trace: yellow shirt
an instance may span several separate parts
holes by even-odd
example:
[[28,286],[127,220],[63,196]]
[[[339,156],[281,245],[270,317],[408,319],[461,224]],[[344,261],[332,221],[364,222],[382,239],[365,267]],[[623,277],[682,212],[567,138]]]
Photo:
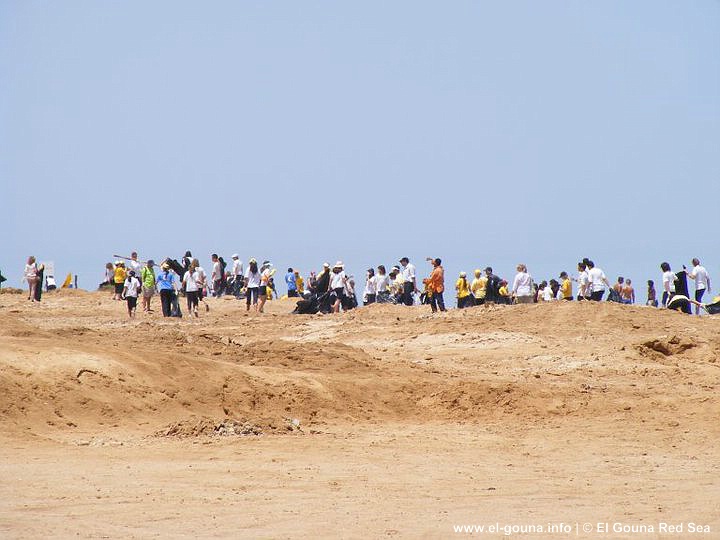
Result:
[[459,278],[456,283],[455,287],[457,291],[457,298],[464,298],[470,295],[467,279]]
[[483,299],[486,297],[486,293],[487,277],[474,278],[471,286],[471,290],[475,298],[479,299]]
[[126,278],[126,272],[125,268],[121,267],[116,267],[114,273],[114,282],[117,284],[124,283],[124,282]]
[[570,298],[572,295],[572,284],[570,280],[570,279],[565,278],[567,279],[564,279],[561,285],[561,291],[563,298]]
[[298,275],[297,277],[296,275],[296,280],[297,292],[302,295],[304,292],[304,281],[302,277]]
[[509,296],[508,290],[507,286],[503,285],[499,288],[498,293],[499,295],[505,297]]

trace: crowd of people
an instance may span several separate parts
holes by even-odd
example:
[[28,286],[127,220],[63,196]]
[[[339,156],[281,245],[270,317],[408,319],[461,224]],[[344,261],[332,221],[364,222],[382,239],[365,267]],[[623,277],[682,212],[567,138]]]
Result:
[[[152,312],[152,297],[159,295],[163,317],[182,316],[178,297],[185,297],[188,313],[199,318],[199,307],[202,303],[206,311],[210,309],[205,297],[229,295],[245,301],[246,309],[262,313],[267,301],[278,296],[275,281],[276,269],[268,259],[260,263],[254,258],[250,258],[246,269],[238,254],[232,254],[230,265],[218,254],[211,254],[211,269],[209,275],[188,250],[180,261],[166,257],[158,266],[153,260],[140,261],[135,251],[128,257],[107,263],[102,288],[112,288],[113,299],[126,301],[129,317],[135,317],[138,299],[142,298],[143,312]],[[405,256],[388,270],[384,264],[367,270],[361,302],[357,299],[355,277],[346,272],[344,262],[325,263],[318,272],[311,272],[304,278],[298,269],[288,268],[283,278],[288,298],[298,298],[297,313],[336,313],[375,303],[411,305],[428,304],[433,312],[445,310],[445,277],[441,259],[430,257],[426,259],[430,266],[427,277],[418,279],[416,266]],[[563,270],[556,278],[538,281],[534,279],[525,264],[518,264],[512,280],[503,279],[494,273],[493,268],[474,269],[472,282],[464,270],[455,281],[456,306],[461,309],[487,304],[523,304],[558,301],[609,301],[625,304],[635,304],[637,300],[632,280],[621,276],[611,285],[603,270],[587,257],[577,264],[577,273],[572,276]],[[697,315],[701,311],[704,295],[712,290],[708,272],[695,257],[690,271],[684,266],[680,272],[674,273],[667,262],[661,263],[662,281],[662,297],[659,303],[653,279],[648,281],[646,306],[667,307],[688,312],[693,304]],[[35,300],[41,270],[33,257],[29,257],[24,274],[29,287],[29,299]],[[694,300],[688,292],[687,278],[695,282]]]

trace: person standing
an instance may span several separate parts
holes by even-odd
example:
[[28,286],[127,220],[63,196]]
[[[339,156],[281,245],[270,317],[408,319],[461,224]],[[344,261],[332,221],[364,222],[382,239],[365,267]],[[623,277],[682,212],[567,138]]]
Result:
[[261,281],[261,276],[258,268],[256,259],[252,257],[249,261],[249,265],[245,275],[246,295],[246,311],[250,310],[251,304],[257,312],[259,292]]
[[191,262],[195,267],[195,272],[197,273],[198,295],[198,302],[202,302],[204,304],[206,313],[210,311],[210,308],[208,304],[205,300],[205,291],[207,287],[207,276],[205,270],[201,266],[197,258],[193,258]]
[[404,257],[399,260],[402,270],[403,290],[401,295],[402,301],[405,305],[410,306],[414,304],[414,293],[418,291],[416,279],[416,269],[414,265],[410,263],[408,257]]
[[298,297],[298,292],[296,276],[294,272],[292,267],[290,267],[287,272],[284,278],[287,286],[287,294],[288,298]]
[[710,279],[706,269],[701,264],[698,258],[693,258],[692,263],[693,267],[692,271],[688,274],[688,277],[695,280],[695,300],[698,304],[695,305],[695,311],[696,315],[700,315],[700,304],[706,291],[711,292]]
[[330,304],[330,266],[327,262],[323,264],[323,270],[316,276],[315,287],[315,293],[318,298],[321,313],[329,313],[331,309]]
[[170,270],[170,266],[167,262],[163,262],[161,266],[161,270],[156,279],[156,286],[159,291],[163,316],[168,317],[172,316],[172,305],[175,298],[176,280],[176,274]]
[[239,258],[239,254],[233,254],[232,257],[233,262],[232,266],[233,286],[233,295],[237,298],[239,298],[241,290],[243,286],[243,280],[244,270],[242,261]]
[[337,261],[330,275],[330,297],[331,309],[333,313],[339,313],[341,305],[345,296],[345,291],[347,283],[347,277],[344,271],[344,265],[341,261]]
[[224,271],[222,267],[222,264],[217,254],[212,254],[211,259],[213,264],[212,269],[211,277],[213,288],[213,296],[217,297],[221,296],[222,292],[222,288],[223,278]]
[[201,285],[200,281],[200,277],[197,271],[197,266],[196,259],[194,259],[185,273],[182,280],[183,287],[185,291],[189,316],[190,315],[194,315],[195,317],[199,317],[198,311],[199,299],[199,290]]
[[443,298],[444,288],[444,270],[441,264],[441,258],[426,258],[431,264],[433,268],[429,277],[423,280],[423,282],[427,287],[430,299],[431,312],[436,313],[438,309],[442,312],[446,311]]
[[577,300],[582,301],[588,299],[590,295],[589,284],[589,279],[587,271],[587,267],[584,262],[580,262],[577,267],[578,271],[578,276],[577,280],[578,284],[578,293]]
[[601,301],[604,295],[606,287],[610,287],[610,284],[602,269],[599,268],[594,265],[593,261],[589,260],[584,260],[587,268],[590,291],[590,300],[595,301]]
[[667,308],[669,301],[675,294],[675,285],[676,275],[672,271],[669,263],[663,262],[660,266],[663,273],[662,276],[663,287],[662,306]]
[[155,272],[153,266],[154,266],[154,262],[151,258],[142,269],[140,274],[142,285],[143,309],[145,313],[151,312],[151,300],[155,293],[156,281]]
[[533,303],[533,296],[534,294],[532,278],[524,264],[520,263],[516,267],[517,272],[513,282],[512,294],[517,304],[529,304]]
[[377,296],[376,276],[373,268],[369,268],[367,271],[366,278],[365,287],[363,295],[363,304],[367,306],[376,302]]
[[482,273],[480,269],[476,269],[474,272],[474,278],[471,285],[471,290],[473,297],[475,306],[482,305],[485,303],[486,293],[487,278],[483,277]]
[[135,272],[136,278],[141,275],[142,265],[138,260],[138,256],[137,252],[133,251],[131,255],[130,259],[128,263],[128,271],[131,270]]
[[118,261],[115,263],[114,280],[114,287],[115,292],[114,299],[119,301],[122,300],[122,293],[127,275],[125,265],[123,261]]
[[501,280],[498,276],[493,273],[493,268],[489,266],[485,268],[486,281],[485,290],[486,288],[485,297],[485,303],[499,303],[499,289]]
[[658,306],[656,291],[653,280],[647,280],[647,298],[646,305],[651,306],[657,308]]
[[304,298],[305,291],[304,288],[304,280],[299,270],[296,269],[294,272],[296,285],[297,289],[297,292],[299,296]]
[[141,288],[141,284],[134,270],[129,270],[124,286],[122,294],[127,303],[128,314],[130,318],[134,318],[136,313],[137,299]]
[[377,268],[377,274],[375,275],[375,279],[376,301],[379,303],[391,303],[390,284],[390,280],[386,272],[386,269],[384,265],[379,265]]
[[621,303],[631,305],[635,303],[635,293],[634,289],[632,285],[632,280],[628,278],[625,282],[620,293],[621,295]]
[[29,293],[28,300],[35,303],[36,291],[39,285],[40,278],[39,277],[39,270],[34,256],[30,256],[25,266],[23,275],[29,286]]
[[264,313],[264,307],[269,295],[272,295],[273,291],[271,287],[271,279],[275,271],[270,262],[270,261],[265,260],[260,268],[260,281],[258,305],[258,313]]
[[466,272],[462,271],[459,275],[459,277],[455,285],[457,301],[457,308],[461,309],[471,306],[469,300],[473,300],[470,294],[470,286],[467,280]]
[[573,301],[572,288],[572,283],[566,271],[560,272],[560,293],[563,300],[568,301]]

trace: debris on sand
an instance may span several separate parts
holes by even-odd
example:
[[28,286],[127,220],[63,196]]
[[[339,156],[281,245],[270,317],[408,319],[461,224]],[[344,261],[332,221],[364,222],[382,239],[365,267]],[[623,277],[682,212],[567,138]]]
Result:
[[176,422],[156,432],[154,436],[163,437],[173,437],[184,438],[204,436],[218,436],[222,437],[233,436],[258,436],[263,435],[263,429],[258,425],[246,420],[225,419],[219,422],[213,420],[208,418],[202,418]]

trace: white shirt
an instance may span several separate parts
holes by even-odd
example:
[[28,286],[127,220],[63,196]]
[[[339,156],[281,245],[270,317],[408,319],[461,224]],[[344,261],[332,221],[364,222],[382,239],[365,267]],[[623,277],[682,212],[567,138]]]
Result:
[[197,268],[194,272],[186,272],[183,281],[185,284],[187,292],[197,292],[199,289],[200,277],[198,274]]
[[197,266],[195,272],[197,276],[196,282],[200,285],[204,284],[204,283],[206,279],[206,274],[203,268],[199,266]]
[[374,279],[375,281],[375,289],[377,293],[387,292],[389,285],[389,277],[387,274],[383,275],[377,274]]
[[29,278],[36,278],[38,275],[38,271],[37,266],[34,262],[33,264],[26,264],[25,267],[24,272],[24,276],[26,279]]
[[128,270],[134,270],[136,275],[136,277],[141,275],[141,271],[142,267],[139,261],[130,259],[128,262],[128,266],[129,266]]
[[126,288],[125,297],[137,297],[141,284],[137,277],[132,276],[127,278],[123,286]]
[[376,282],[376,276],[375,276],[368,278],[366,281],[364,294],[368,295],[375,294],[376,294],[377,290]]
[[222,278],[222,267],[221,262],[217,261],[213,263],[213,267],[212,276],[213,281],[221,280]]
[[665,292],[665,284],[669,282],[669,291],[673,293],[675,292],[675,283],[676,275],[671,271],[667,271],[663,273],[663,289]]
[[703,290],[708,288],[709,283],[709,279],[708,274],[705,268],[700,265],[698,265],[693,268],[692,274],[694,275],[696,290]]
[[579,289],[578,293],[581,297],[587,295],[588,291],[589,279],[588,274],[586,269],[579,274],[578,279]]
[[592,292],[597,292],[604,291],[606,287],[605,286],[606,277],[603,271],[599,267],[594,267],[588,271],[588,277]]
[[346,275],[344,271],[341,271],[337,273],[331,272],[330,279],[330,289],[344,288],[345,284],[344,282]]
[[551,287],[548,284],[543,291],[543,300],[547,302],[554,300]]
[[409,282],[414,283],[416,275],[416,270],[414,264],[408,263],[402,270],[402,276],[404,282]]
[[249,267],[245,275],[246,286],[249,288],[256,288],[260,287],[260,282],[261,276],[259,272],[252,272]]
[[233,276],[238,276],[243,275],[243,265],[242,261],[238,259],[233,261],[232,272]]
[[529,273],[524,272],[520,272],[516,274],[514,279],[512,292],[517,296],[530,296],[532,293],[532,278]]

